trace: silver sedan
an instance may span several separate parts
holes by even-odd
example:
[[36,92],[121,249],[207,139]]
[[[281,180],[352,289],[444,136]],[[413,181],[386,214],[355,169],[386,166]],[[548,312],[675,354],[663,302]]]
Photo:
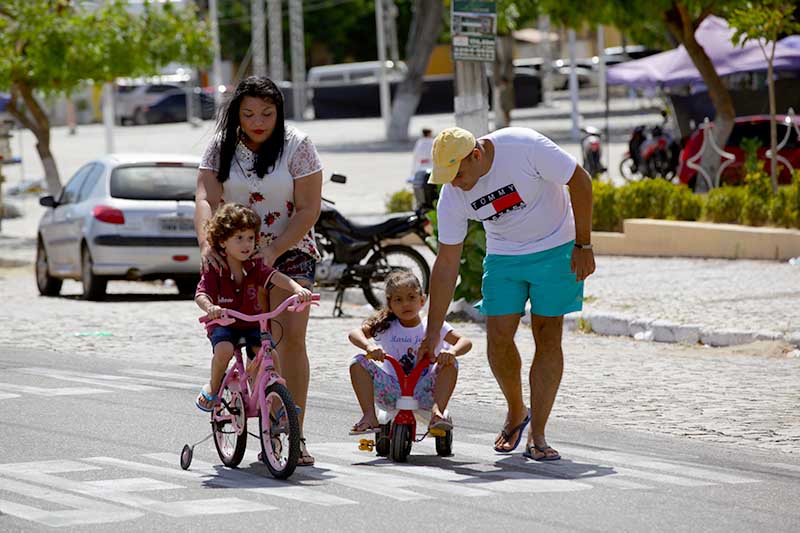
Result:
[[46,196],[40,199],[40,204],[48,208],[39,222],[37,241],[36,278],[39,291],[42,295],[58,295],[64,279],[73,279],[82,281],[84,299],[97,300],[104,298],[108,281],[114,279],[142,280],[174,279],[180,293],[193,295],[199,275],[200,257],[193,223],[195,186],[199,159],[191,156],[154,154],[113,154],[87,163],[72,176],[57,197]]

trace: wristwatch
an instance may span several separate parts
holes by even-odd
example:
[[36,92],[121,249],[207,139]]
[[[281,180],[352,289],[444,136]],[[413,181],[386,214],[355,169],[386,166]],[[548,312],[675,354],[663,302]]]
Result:
[[585,244],[581,244],[575,243],[574,246],[576,248],[582,249],[589,250],[593,249],[593,245],[591,243]]

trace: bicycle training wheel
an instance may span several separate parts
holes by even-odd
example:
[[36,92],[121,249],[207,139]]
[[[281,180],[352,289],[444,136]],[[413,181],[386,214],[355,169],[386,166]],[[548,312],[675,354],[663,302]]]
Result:
[[247,440],[247,432],[246,425],[247,421],[243,398],[240,391],[233,391],[226,385],[219,395],[219,399],[212,412],[212,428],[214,436],[214,442],[219,456],[225,466],[232,467],[238,466],[243,459]]
[[424,257],[411,247],[403,245],[388,245],[372,255],[366,263],[374,268],[369,279],[365,279],[362,285],[363,292],[368,302],[376,309],[382,308],[385,304],[385,277],[393,271],[402,270],[409,271],[419,279],[425,294],[429,292],[430,267]]
[[285,479],[292,475],[296,467],[300,454],[300,429],[298,416],[295,404],[288,389],[279,383],[274,383],[265,390],[265,404],[260,407],[259,420],[262,454],[262,459],[272,475],[278,479]]

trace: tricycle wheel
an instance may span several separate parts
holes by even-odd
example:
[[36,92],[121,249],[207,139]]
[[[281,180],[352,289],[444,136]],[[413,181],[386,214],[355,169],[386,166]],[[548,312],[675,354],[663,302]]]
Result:
[[180,459],[180,465],[183,470],[188,470],[191,464],[193,456],[193,449],[187,443],[183,448],[181,452]]
[[390,449],[391,421],[389,423],[382,425],[380,430],[377,434],[375,440],[376,454],[381,457],[387,457],[390,453]]
[[393,427],[390,448],[391,459],[396,462],[406,462],[408,456],[411,450],[412,442],[412,426],[408,424],[395,424]]
[[453,442],[452,430],[448,430],[450,431],[446,431],[444,436],[438,437],[435,438],[436,448],[437,455],[441,457],[448,457],[452,455],[452,440]]

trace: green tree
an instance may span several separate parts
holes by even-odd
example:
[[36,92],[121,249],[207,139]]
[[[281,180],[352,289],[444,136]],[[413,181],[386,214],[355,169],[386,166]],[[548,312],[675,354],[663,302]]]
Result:
[[[800,32],[800,22],[795,17],[795,2],[790,2],[778,0],[761,0],[757,2],[749,2],[741,8],[734,9],[729,17],[729,21],[736,30],[732,39],[733,43],[743,46],[750,40],[756,40],[767,62],[769,100],[770,116],[770,149],[773,156],[777,157],[777,137],[775,96],[773,66],[776,44],[780,36]],[[778,192],[777,174],[777,160],[773,158],[771,166],[771,175],[772,193]]]
[[[735,111],[732,98],[707,53],[695,38],[695,31],[706,18],[713,14],[725,17],[733,10],[746,5],[745,0],[650,0],[633,2],[629,0],[539,0],[540,9],[567,27],[579,28],[583,23],[614,25],[636,40],[644,44],[683,44],[708,89],[708,93],[716,111],[714,137],[718,146],[724,146],[733,128]],[[714,172],[719,164],[718,157],[709,149],[703,156],[702,165]]]
[[145,2],[139,15],[129,12],[126,4],[118,0],[96,7],[70,0],[8,0],[0,4],[0,90],[10,91],[11,99],[7,109],[23,126],[31,130],[37,141],[37,151],[44,167],[48,190],[56,195],[61,187],[58,170],[50,149],[50,121],[39,100],[39,95],[70,93],[86,81],[112,82],[118,77],[152,75],[171,61],[200,66],[210,62],[211,48],[206,27],[193,10],[173,8],[169,3],[156,6]]

